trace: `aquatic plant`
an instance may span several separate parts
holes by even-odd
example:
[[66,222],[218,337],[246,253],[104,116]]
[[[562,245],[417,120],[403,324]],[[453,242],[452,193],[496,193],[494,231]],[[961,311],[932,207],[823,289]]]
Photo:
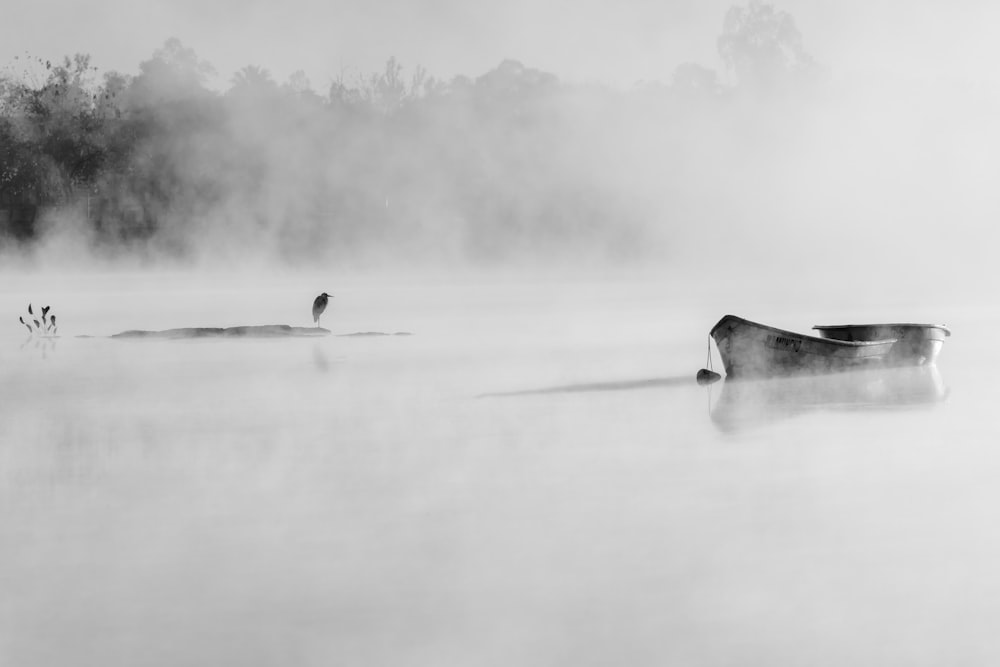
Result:
[[54,313],[50,315],[51,306],[45,306],[41,308],[41,322],[35,316],[33,305],[29,303],[28,310],[28,318],[27,322],[23,316],[19,316],[20,323],[25,326],[31,335],[56,335],[58,331],[56,321],[56,317]]

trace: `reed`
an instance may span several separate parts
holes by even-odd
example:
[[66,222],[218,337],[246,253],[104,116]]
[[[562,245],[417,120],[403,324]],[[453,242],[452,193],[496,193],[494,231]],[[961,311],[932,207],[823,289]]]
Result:
[[28,315],[27,321],[22,314],[19,318],[20,323],[26,327],[30,335],[53,336],[57,335],[58,330],[57,326],[56,315],[51,312],[51,306],[45,306],[41,308],[41,322],[34,313],[33,305],[29,303],[27,311]]

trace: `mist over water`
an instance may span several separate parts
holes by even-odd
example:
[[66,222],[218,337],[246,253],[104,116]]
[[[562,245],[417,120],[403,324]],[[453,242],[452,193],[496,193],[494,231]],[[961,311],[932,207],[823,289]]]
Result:
[[[990,526],[998,430],[981,361],[996,318],[957,300],[939,310],[956,333],[945,345],[937,370],[946,392],[895,402],[880,377],[857,386],[783,389],[780,379],[741,399],[737,385],[696,386],[693,372],[704,364],[706,335],[730,295],[730,279],[632,272],[570,277],[484,274],[416,279],[279,274],[266,278],[149,273],[61,278],[6,276],[0,310],[18,312],[27,293],[59,304],[63,337],[41,350],[12,328],[4,334],[0,489],[6,514],[0,534],[4,595],[0,613],[2,654],[15,664],[327,664],[332,662],[441,664],[663,663],[728,664],[735,658],[793,664],[990,661],[998,649],[975,618],[991,618],[999,535]],[[103,337],[124,329],[271,323],[307,325],[312,294],[303,285],[326,288],[336,295],[323,321],[335,333],[409,331],[411,336],[286,339],[117,340]],[[823,310],[806,295],[750,298],[744,285],[740,307],[805,331]],[[903,289],[874,311],[913,312]],[[859,311],[836,306],[821,319],[839,320]]]
[[[939,70],[898,71],[935,22],[916,10],[895,38],[896,12],[876,6],[860,11],[859,42],[836,42],[847,16],[794,5],[793,14],[830,20],[827,32],[803,33],[809,84],[750,80],[705,61],[627,90],[571,80],[517,61],[426,87],[389,85],[395,61],[368,80],[276,82],[260,70],[242,69],[230,89],[179,102],[163,64],[200,66],[177,44],[156,52],[115,103],[142,138],[92,199],[43,206],[31,236],[13,240],[10,217],[0,224],[0,665],[62,665],[923,665],[996,663],[1000,537],[992,519],[1000,460],[989,345],[997,328],[993,175],[998,150],[996,86],[943,54]],[[727,313],[805,334],[816,324],[929,321],[951,328],[936,368],[697,386],[694,373],[706,363],[710,327]],[[322,319],[328,338],[114,339],[119,331],[279,324],[312,327],[310,304],[323,290],[335,295]],[[60,320],[58,338],[31,337],[16,319],[28,306],[52,305]],[[944,26],[989,15],[964,5]],[[978,29],[960,51],[974,53]]]

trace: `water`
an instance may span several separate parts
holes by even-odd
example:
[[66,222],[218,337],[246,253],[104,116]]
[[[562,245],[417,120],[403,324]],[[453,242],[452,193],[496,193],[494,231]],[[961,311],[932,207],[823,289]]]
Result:
[[[650,276],[604,277],[587,281],[476,276],[464,281],[281,277],[262,279],[152,275],[4,278],[0,295],[0,665],[700,665],[987,664],[1000,658],[993,628],[1000,617],[998,431],[986,369],[992,320],[973,302],[953,303],[936,317],[900,300],[886,306],[953,327],[935,375],[911,391],[877,378],[848,386],[767,384],[741,394],[732,385],[696,386],[693,373],[704,364],[706,332],[728,308],[717,290]],[[406,331],[414,335],[273,340],[114,340],[103,337],[125,329],[284,323],[308,326],[311,298],[324,289],[335,295],[323,323],[337,333]],[[756,311],[735,313],[780,325],[858,318],[806,301],[802,294],[757,300]],[[48,347],[26,342],[16,318],[31,299],[52,304],[64,336]]]

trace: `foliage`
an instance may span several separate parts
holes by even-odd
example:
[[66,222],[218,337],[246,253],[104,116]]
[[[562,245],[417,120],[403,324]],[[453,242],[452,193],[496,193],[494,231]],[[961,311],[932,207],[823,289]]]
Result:
[[[623,94],[604,87],[564,84],[555,76],[509,59],[477,78],[435,79],[419,66],[410,73],[393,57],[378,74],[333,82],[325,96],[315,93],[302,71],[280,84],[264,68],[251,64],[235,73],[224,93],[206,87],[213,68],[174,38],[140,64],[135,77],[111,71],[100,77],[85,54],[45,64],[44,80],[0,74],[0,234],[31,240],[42,232],[31,220],[15,229],[12,211],[64,209],[78,212],[73,219],[98,246],[155,249],[180,256],[242,253],[265,246],[294,261],[349,256],[372,250],[497,258],[525,252],[546,254],[588,244],[615,253],[639,252],[646,242],[640,229],[656,216],[648,201],[667,175],[690,169],[690,156],[703,153],[713,131],[702,128],[705,116],[725,110],[729,92],[711,69],[688,63],[677,68],[669,85],[652,84]],[[718,47],[728,65],[739,72],[741,85],[805,67],[809,62],[790,16],[756,2],[729,12]]]
[[34,312],[33,305],[29,303],[27,310],[27,320],[22,316],[19,317],[19,322],[26,327],[30,335],[56,335],[58,331],[55,312],[50,314],[51,306],[42,307],[38,313]]
[[752,89],[770,91],[815,75],[818,70],[816,63],[804,50],[802,37],[791,15],[759,0],[751,0],[746,7],[735,6],[729,9],[724,19],[723,32],[717,42],[719,53],[728,68],[735,73],[741,86]]

